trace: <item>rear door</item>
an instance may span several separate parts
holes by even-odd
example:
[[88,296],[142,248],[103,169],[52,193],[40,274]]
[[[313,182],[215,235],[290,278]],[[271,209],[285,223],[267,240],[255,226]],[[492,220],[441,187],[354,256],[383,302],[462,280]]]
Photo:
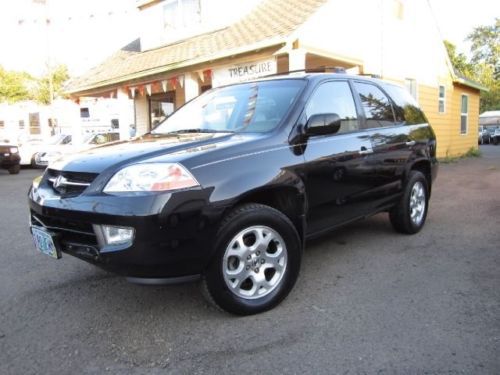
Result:
[[401,190],[404,172],[412,153],[412,148],[415,144],[410,135],[411,128],[406,127],[404,121],[399,120],[394,103],[387,94],[376,84],[364,81],[354,81],[354,87],[357,94],[357,98],[364,114],[365,120],[360,126],[368,132],[373,153],[368,157],[373,168],[370,181],[371,186],[369,194],[371,203],[371,211],[379,211],[392,202]]

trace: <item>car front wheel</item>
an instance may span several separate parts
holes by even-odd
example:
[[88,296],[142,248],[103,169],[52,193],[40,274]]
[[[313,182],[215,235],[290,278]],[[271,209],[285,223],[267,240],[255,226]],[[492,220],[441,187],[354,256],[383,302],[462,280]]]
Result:
[[402,196],[399,202],[389,213],[391,223],[395,230],[401,233],[412,234],[419,232],[421,230],[425,223],[428,207],[428,182],[424,175],[419,171],[412,170],[410,173]]
[[231,313],[241,315],[249,315],[259,313],[271,309],[282,301],[288,294],[297,280],[301,261],[301,242],[298,234],[292,222],[283,214],[279,211],[267,206],[259,204],[245,204],[230,212],[222,222],[217,239],[214,258],[204,275],[202,283],[209,301],[214,303],[219,307]]

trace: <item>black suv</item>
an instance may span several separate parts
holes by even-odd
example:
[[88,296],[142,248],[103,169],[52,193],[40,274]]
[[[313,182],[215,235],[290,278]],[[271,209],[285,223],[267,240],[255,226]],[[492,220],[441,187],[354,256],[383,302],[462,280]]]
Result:
[[345,224],[381,212],[387,212],[396,231],[410,234],[418,232],[425,223],[432,183],[437,172],[435,135],[424,115],[410,95],[401,87],[375,79],[339,74],[303,74],[270,78],[213,89],[188,103],[148,134],[132,140],[90,150],[53,163],[42,177],[35,180],[29,194],[32,231],[37,249],[58,258],[67,253],[136,281],[152,283],[164,280],[185,281],[201,277],[207,296],[220,307],[235,314],[253,314],[272,308],[286,297],[298,277],[305,240]]
[[7,142],[2,142],[0,139],[0,169],[6,169],[11,174],[18,174],[20,171],[20,158],[19,151],[18,147]]

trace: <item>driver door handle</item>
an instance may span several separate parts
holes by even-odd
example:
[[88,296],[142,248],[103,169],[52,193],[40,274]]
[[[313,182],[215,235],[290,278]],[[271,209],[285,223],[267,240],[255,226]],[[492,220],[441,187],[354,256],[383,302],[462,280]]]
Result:
[[367,149],[367,148],[363,146],[358,153],[361,155],[366,155],[371,154],[373,153],[373,149]]

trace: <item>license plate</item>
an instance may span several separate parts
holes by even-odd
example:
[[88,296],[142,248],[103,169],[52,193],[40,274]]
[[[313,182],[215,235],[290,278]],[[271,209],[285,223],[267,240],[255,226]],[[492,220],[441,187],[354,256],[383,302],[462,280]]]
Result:
[[36,249],[41,252],[54,258],[57,259],[61,258],[61,254],[57,247],[52,234],[43,229],[33,226],[32,225],[31,229]]

